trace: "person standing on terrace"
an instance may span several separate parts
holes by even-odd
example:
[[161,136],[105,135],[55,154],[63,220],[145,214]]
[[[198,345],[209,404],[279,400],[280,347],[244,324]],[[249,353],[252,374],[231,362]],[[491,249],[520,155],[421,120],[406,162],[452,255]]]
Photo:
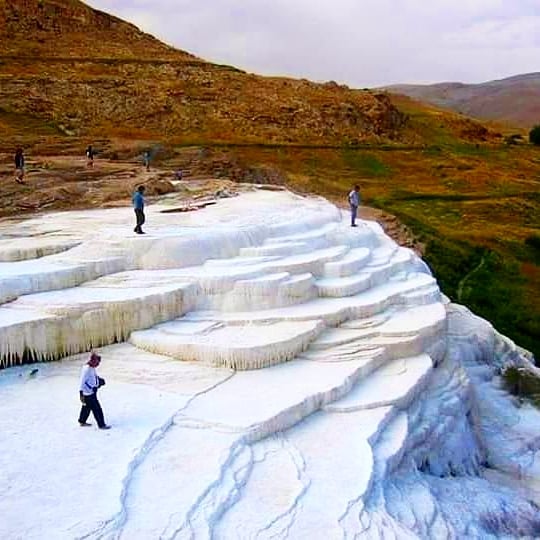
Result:
[[355,222],[356,220],[359,204],[360,206],[360,189],[358,185],[355,185],[351,191],[348,196],[348,201],[350,206],[351,216],[351,226],[355,227],[357,226]]
[[136,217],[136,225],[133,231],[138,234],[145,234],[141,227],[145,223],[144,206],[144,195],[145,187],[141,185],[137,189],[134,193],[132,199],[134,210]]

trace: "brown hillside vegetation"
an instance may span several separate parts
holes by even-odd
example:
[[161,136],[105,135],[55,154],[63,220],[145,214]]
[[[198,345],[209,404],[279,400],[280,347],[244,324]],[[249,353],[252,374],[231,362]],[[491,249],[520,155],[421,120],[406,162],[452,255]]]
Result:
[[540,123],[540,73],[531,73],[478,84],[448,83],[441,83],[430,85],[395,85],[387,88],[390,92],[403,94],[438,106],[445,107],[470,116],[486,120],[492,120],[522,127],[529,128],[536,124]]
[[[508,142],[508,132],[433,106],[426,106],[404,96],[350,89],[333,83],[318,84],[303,80],[262,77],[204,61],[167,46],[129,24],[72,0],[0,0],[0,129],[4,141],[0,156],[0,217],[60,209],[128,204],[133,185],[145,182],[152,196],[178,189],[170,181],[176,168],[189,171],[184,195],[187,201],[242,182],[286,184],[297,191],[321,194],[341,204],[352,183],[360,183],[364,203],[398,217],[403,227],[385,217],[399,237],[414,235],[411,246],[421,248],[447,296],[469,306],[523,346],[540,355],[540,151],[519,138]],[[12,151],[21,144],[27,155],[27,185],[14,183]],[[91,142],[99,152],[94,170],[85,168],[84,148]],[[152,172],[141,171],[140,156],[145,149],[152,150]]]
[[91,8],[77,0],[0,0],[0,54],[4,57],[24,57],[36,60],[53,58],[58,60],[70,58],[101,59],[158,59],[175,61],[194,61],[203,62],[192,55],[168,46],[151,36],[142,32],[133,25],[113,16]]
[[0,108],[7,112],[39,117],[69,134],[80,134],[170,139],[180,143],[206,142],[223,143],[261,143],[325,145],[394,142],[413,144],[425,142],[407,127],[407,119],[384,93],[355,90],[334,83],[316,84],[308,81],[248,74],[234,68],[208,63],[165,45],[131,25],[73,0],[16,0],[0,3]]

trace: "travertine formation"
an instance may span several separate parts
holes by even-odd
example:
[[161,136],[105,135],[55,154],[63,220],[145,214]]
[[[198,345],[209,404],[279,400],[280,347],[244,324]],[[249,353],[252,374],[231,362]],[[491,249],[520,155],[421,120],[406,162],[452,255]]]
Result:
[[[51,214],[24,222],[0,224],[0,258],[0,278],[0,332],[2,423],[0,446],[0,537],[36,538],[439,538],[537,536],[540,526],[536,503],[539,469],[534,431],[540,416],[530,405],[517,406],[497,383],[500,370],[509,364],[535,371],[522,352],[485,322],[445,299],[426,265],[411,251],[394,244],[375,223],[363,222],[354,230],[340,211],[323,199],[303,198],[284,192],[252,192],[191,214],[160,213],[164,206],[149,207],[147,236],[131,234],[132,211],[119,209]],[[101,346],[102,372],[109,384],[100,393],[107,417],[114,429],[106,434],[77,427],[77,373],[87,350]],[[47,445],[37,448],[34,435],[37,428],[47,428]],[[62,359],[38,365],[37,375],[20,362]],[[100,471],[84,479],[85,490],[80,491],[80,471]],[[28,503],[40,511],[28,516]],[[45,256],[35,258],[39,246]]]

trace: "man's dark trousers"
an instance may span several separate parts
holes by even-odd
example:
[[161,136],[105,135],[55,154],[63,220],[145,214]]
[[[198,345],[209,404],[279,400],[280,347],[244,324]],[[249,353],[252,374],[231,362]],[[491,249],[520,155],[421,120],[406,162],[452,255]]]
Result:
[[91,411],[99,427],[105,427],[104,415],[100,404],[97,398],[97,394],[95,393],[89,396],[84,396],[85,402],[82,406],[79,417],[79,423],[85,423],[89,416]]
[[136,226],[134,230],[136,232],[142,232],[141,226],[145,223],[145,219],[144,210],[142,209],[135,209],[136,219]]
[[351,225],[355,227],[355,223],[357,216],[358,207],[351,204],[350,206],[351,210]]

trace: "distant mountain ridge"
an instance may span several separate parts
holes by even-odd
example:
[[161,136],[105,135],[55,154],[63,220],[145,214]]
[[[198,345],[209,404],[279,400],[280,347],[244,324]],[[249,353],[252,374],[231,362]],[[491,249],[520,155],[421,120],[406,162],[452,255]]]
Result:
[[478,84],[468,84],[456,82],[447,82],[428,85],[422,85],[402,84],[385,87],[387,91],[406,95],[412,98],[450,109],[480,119],[497,121],[522,127],[531,127],[536,124],[540,123],[540,72],[535,72],[513,76],[506,78]]

